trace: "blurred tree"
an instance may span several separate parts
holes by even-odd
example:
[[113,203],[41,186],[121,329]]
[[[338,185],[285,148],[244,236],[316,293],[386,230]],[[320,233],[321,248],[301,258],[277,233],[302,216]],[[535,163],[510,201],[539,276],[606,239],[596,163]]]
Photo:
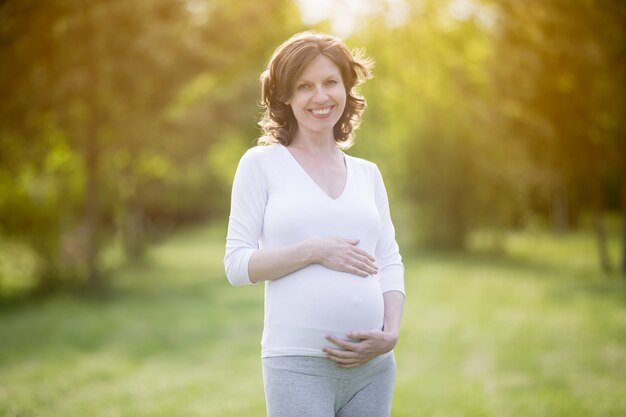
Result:
[[112,230],[119,232],[130,257],[140,257],[144,243],[146,218],[155,226],[191,221],[224,211],[227,188],[219,172],[209,164],[212,147],[224,138],[243,137],[253,132],[258,90],[256,79],[271,48],[299,23],[291,1],[275,0],[266,3],[190,0],[84,1],[58,0],[43,3],[27,0],[0,3],[0,55],[5,63],[0,69],[0,90],[4,92],[0,108],[0,232],[33,246],[40,258],[39,286],[45,289],[69,280],[80,281],[86,277],[96,288],[100,283],[98,258],[103,240],[113,238]]
[[497,104],[485,68],[492,56],[491,33],[478,14],[483,10],[476,8],[473,13],[459,15],[450,10],[454,2],[421,1],[408,3],[409,8],[401,24],[393,24],[383,30],[377,21],[355,36],[354,44],[364,44],[369,53],[376,58],[375,79],[364,88],[370,105],[360,135],[369,139],[369,150],[359,151],[375,156],[402,191],[390,192],[409,201],[414,219],[415,237],[430,246],[458,249],[465,247],[470,232],[479,226],[495,228],[515,225],[523,215],[528,187],[527,160],[523,148],[498,136],[493,121],[494,108]]
[[609,194],[619,194],[619,187],[611,178],[621,176],[624,184],[624,166],[626,119],[623,93],[626,89],[626,39],[624,29],[626,22],[626,4],[619,1],[596,1],[572,2],[552,0],[533,5],[507,0],[494,0],[499,15],[494,40],[496,49],[495,60],[492,66],[493,82],[503,103],[500,109],[502,132],[521,142],[530,151],[537,170],[544,173],[543,187],[552,202],[551,209],[554,228],[563,231],[571,222],[575,223],[579,212],[591,211],[597,238],[600,263],[605,272],[611,270],[603,221],[607,201],[615,201]]
[[[625,32],[626,8],[624,2],[592,0],[573,3],[562,0],[533,3],[504,0],[452,0],[448,1],[407,1],[404,16],[381,27],[380,21],[372,21],[352,37],[354,45],[364,45],[376,59],[376,78],[364,87],[370,105],[360,135],[370,139],[356,151],[368,155],[375,155],[397,184],[404,183],[402,197],[411,203],[416,231],[431,246],[462,248],[472,229],[519,226],[533,212],[549,211],[554,229],[564,231],[571,224],[576,225],[580,213],[592,213],[601,266],[606,270],[611,270],[602,218],[607,209],[616,209],[620,188],[626,203],[626,189],[615,178],[624,178],[626,62]],[[381,8],[390,2],[380,0]]]

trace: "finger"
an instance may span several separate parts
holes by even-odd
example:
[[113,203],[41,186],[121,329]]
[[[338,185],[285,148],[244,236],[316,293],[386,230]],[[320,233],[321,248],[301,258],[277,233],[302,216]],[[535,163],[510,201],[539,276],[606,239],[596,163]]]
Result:
[[351,266],[362,273],[367,274],[364,276],[368,276],[373,274],[377,272],[366,264],[360,261],[356,260],[352,260],[351,262]]
[[351,331],[347,333],[347,336],[351,339],[360,341],[362,340],[371,339],[375,337],[374,335],[375,331]]
[[360,359],[356,361],[351,363],[342,363],[336,362],[336,365],[341,368],[351,368],[355,367],[360,366],[368,362],[371,358],[358,358]]
[[363,271],[369,273],[367,274],[373,275],[377,273],[378,271],[377,267],[370,262],[366,259],[360,261],[359,262],[356,266]]
[[363,262],[369,266],[377,271],[378,271],[378,267],[377,264],[368,257],[361,255],[360,254],[361,258],[362,262]]
[[356,343],[337,338],[337,337],[329,335],[325,338],[330,341],[344,350],[352,351],[356,351],[358,347],[358,343]]
[[351,265],[347,265],[344,269],[344,271],[364,278],[370,276],[370,274],[356,267]]
[[366,258],[370,261],[373,262],[375,262],[375,258],[367,252],[364,250],[356,247],[352,249],[358,254],[365,257]]
[[337,358],[330,356],[327,358],[333,361],[339,365],[347,366],[352,365],[357,365],[364,362],[361,358],[352,358],[348,359],[342,358]]
[[355,246],[359,244],[360,240],[358,239],[347,239],[346,242],[353,246]]
[[353,259],[354,259],[362,263],[375,270],[378,270],[378,266],[375,263],[370,260],[370,258],[365,255],[356,253],[354,253]]
[[325,350],[327,358],[332,360],[336,362],[347,363],[351,363],[361,361],[364,359],[360,355],[355,352],[351,351],[339,351],[332,349]]
[[326,347],[322,349],[328,356],[331,356],[344,359],[348,359],[352,358],[353,359],[358,357],[357,353],[353,351],[344,350],[340,350],[327,347]]
[[376,274],[378,271],[378,267],[375,263],[371,262],[368,258],[362,255],[355,254],[354,257],[349,260],[353,265],[369,274]]
[[362,365],[363,363],[360,362],[358,363],[346,365],[342,364],[337,364],[338,367],[343,368],[354,368]]
[[330,352],[331,351],[327,352],[326,356],[331,359],[338,362],[346,363],[354,361],[358,361],[360,359],[360,355],[354,352],[346,352],[342,351],[338,352],[336,351]]

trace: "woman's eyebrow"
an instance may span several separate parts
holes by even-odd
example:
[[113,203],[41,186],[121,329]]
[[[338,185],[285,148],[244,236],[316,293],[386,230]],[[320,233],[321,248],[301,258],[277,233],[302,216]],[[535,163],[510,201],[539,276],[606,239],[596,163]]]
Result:
[[[338,73],[336,74],[332,74],[328,75],[325,77],[322,78],[325,80],[339,78],[342,76]],[[298,78],[297,80],[296,78],[296,83],[311,83],[313,82],[309,80],[304,78]]]

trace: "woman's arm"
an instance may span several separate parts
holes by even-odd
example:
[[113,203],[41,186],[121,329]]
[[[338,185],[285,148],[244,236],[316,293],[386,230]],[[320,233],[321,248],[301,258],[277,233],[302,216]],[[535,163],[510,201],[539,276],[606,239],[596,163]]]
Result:
[[374,258],[357,246],[360,241],[341,238],[325,238],[323,239],[311,239],[280,248],[256,250],[250,257],[248,268],[248,274],[251,282],[256,282],[276,279],[314,263],[318,263],[331,269],[350,273],[364,277],[378,273]]
[[264,214],[268,196],[264,170],[261,162],[263,149],[259,148],[251,148],[240,159],[234,178],[231,196],[231,208],[228,225],[224,262],[226,275],[231,285],[247,285],[252,284],[248,273],[250,257],[258,250],[258,242],[261,234]]
[[394,339],[394,347],[397,342],[399,335],[405,297],[403,293],[398,291],[388,291],[383,294],[385,307],[383,331]]

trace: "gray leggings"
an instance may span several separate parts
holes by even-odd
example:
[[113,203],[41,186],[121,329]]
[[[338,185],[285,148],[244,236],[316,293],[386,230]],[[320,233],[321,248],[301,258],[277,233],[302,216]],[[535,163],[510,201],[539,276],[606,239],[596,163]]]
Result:
[[340,368],[332,361],[323,357],[291,356],[270,357],[262,359],[265,391],[268,417],[386,417],[390,415],[395,376],[395,362],[393,351],[375,358],[363,365],[355,368]]

